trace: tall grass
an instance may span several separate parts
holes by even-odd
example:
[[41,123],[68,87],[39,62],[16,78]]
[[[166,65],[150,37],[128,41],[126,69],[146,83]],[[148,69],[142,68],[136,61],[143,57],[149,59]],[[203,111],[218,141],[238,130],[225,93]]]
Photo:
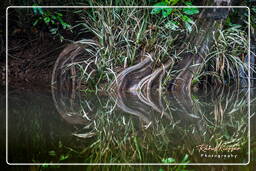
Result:
[[[107,90],[114,81],[117,80],[117,75],[126,68],[134,65],[140,62],[144,58],[145,54],[150,53],[153,61],[152,70],[156,70],[168,61],[173,61],[173,68],[164,70],[165,76],[162,82],[162,86],[166,87],[169,83],[182,69],[175,69],[175,66],[180,63],[185,56],[197,54],[197,49],[191,44],[184,49],[180,49],[180,45],[187,42],[182,42],[188,35],[185,34],[185,28],[182,28],[177,31],[173,31],[163,26],[165,22],[173,19],[171,15],[166,18],[150,14],[151,9],[129,8],[88,8],[80,11],[81,19],[75,27],[81,27],[81,33],[85,33],[89,35],[88,39],[83,39],[74,43],[84,48],[85,53],[84,57],[80,54],[72,54],[72,60],[68,61],[72,64],[66,63],[66,67],[71,66],[77,70],[76,75],[80,77],[85,85],[86,91],[94,91]],[[204,57],[204,61],[200,65],[201,70],[195,74],[192,83],[203,83],[208,86],[211,85],[223,85],[229,83],[239,83],[240,75],[248,71],[248,67],[244,60],[248,49],[247,34],[244,28],[239,25],[234,25],[212,34],[214,41],[207,56]],[[77,61],[75,55],[80,56]]]
[[243,73],[248,73],[249,68],[248,63],[245,63],[245,59],[248,54],[248,34],[240,25],[236,25],[223,30],[218,30],[218,32],[212,36],[214,36],[214,44],[211,49],[209,54],[207,56],[202,65],[202,68],[200,76],[204,76],[208,78],[211,78],[211,82],[208,82],[208,84],[229,84],[233,82],[239,84],[241,77],[243,77]]
[[[108,82],[113,79],[116,74],[121,70],[129,66],[133,65],[140,60],[142,54],[146,52],[153,52],[153,59],[155,62],[155,67],[171,58],[177,62],[183,58],[184,53],[190,52],[195,53],[193,45],[191,45],[191,49],[185,49],[182,51],[177,51],[179,43],[176,42],[184,35],[181,30],[178,34],[163,27],[162,24],[166,19],[159,20],[154,16],[150,15],[149,9],[91,9],[90,15],[88,18],[88,13],[83,17],[85,22],[81,24],[86,28],[82,31],[87,31],[95,35],[99,46],[96,52],[97,55],[95,63],[99,72],[99,82],[102,81]],[[223,30],[219,30],[217,34],[213,34],[214,40],[214,44],[210,52],[202,65],[202,73],[194,78],[200,79],[201,76],[208,76],[222,83],[238,80],[240,72],[248,72],[248,67],[244,60],[248,50],[247,33],[239,26],[234,26]],[[179,71],[175,70],[171,71],[167,71],[166,79],[163,81],[164,85]]]
[[[150,12],[151,9],[113,8],[108,9],[102,8],[95,8],[91,9],[86,9],[84,13],[81,13],[83,21],[81,21],[78,25],[83,28],[80,32],[86,32],[94,35],[93,39],[98,44],[93,49],[94,63],[96,67],[95,72],[96,73],[95,77],[91,77],[87,76],[87,81],[97,80],[94,86],[102,88],[101,83],[110,83],[120,71],[127,67],[135,64],[141,60],[143,55],[147,53],[153,53],[153,59],[155,62],[153,68],[159,66],[171,58],[176,58],[175,54],[170,53],[175,49],[175,45],[174,41],[178,38],[177,32],[174,32],[162,26],[167,19],[162,18],[159,21],[159,17],[151,15]],[[76,42],[84,45],[88,45],[86,41],[83,40]]]

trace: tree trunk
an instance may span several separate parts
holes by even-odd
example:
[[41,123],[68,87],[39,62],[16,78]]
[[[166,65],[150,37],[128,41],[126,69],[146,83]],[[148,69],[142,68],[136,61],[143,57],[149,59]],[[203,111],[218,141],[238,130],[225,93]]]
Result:
[[[192,32],[191,35],[187,40],[188,44],[183,44],[180,50],[182,50],[190,45],[196,49],[197,49],[197,53],[192,55],[187,55],[182,59],[178,65],[180,70],[182,70],[176,77],[168,86],[168,89],[175,93],[189,97],[191,92],[191,84],[193,77],[198,70],[206,55],[213,42],[213,37],[217,30],[221,29],[223,20],[228,16],[229,8],[211,8],[209,9],[202,9],[202,10],[196,22],[197,29],[196,27]],[[203,5],[230,5],[232,0],[216,0],[211,2],[203,1]]]

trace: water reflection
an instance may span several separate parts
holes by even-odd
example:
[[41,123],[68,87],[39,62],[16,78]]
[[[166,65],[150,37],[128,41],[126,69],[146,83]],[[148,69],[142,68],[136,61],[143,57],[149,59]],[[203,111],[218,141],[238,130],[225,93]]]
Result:
[[107,150],[106,154],[104,153],[94,156],[92,153],[90,162],[112,162],[106,159],[108,153],[115,154],[111,156],[115,162],[153,162],[158,163],[167,158],[174,158],[178,164],[186,154],[189,154],[189,159],[191,163],[247,163],[248,159],[247,153],[248,133],[248,113],[247,100],[248,95],[246,91],[230,87],[228,88],[222,88],[207,92],[197,92],[188,97],[180,96],[176,94],[165,93],[161,94],[157,93],[153,94],[138,92],[131,93],[117,92],[96,94],[90,93],[85,94],[77,91],[69,96],[64,95],[65,91],[59,91],[59,89],[53,89],[52,93],[56,107],[61,115],[68,123],[76,125],[82,125],[81,129],[77,130],[71,135],[84,139],[93,138],[100,145],[90,148],[86,148],[86,151],[96,152]]
[[[181,162],[186,154],[190,163],[232,163],[247,163],[248,128],[247,101],[247,91],[242,91],[233,88],[221,89],[210,92],[202,92],[194,93],[188,101],[184,101],[182,97],[172,94],[165,93],[161,95],[157,94],[117,93],[85,93],[76,90],[74,94],[68,93],[60,89],[52,88],[52,95],[46,92],[10,90],[9,94],[8,137],[9,142],[8,155],[9,162],[14,163],[48,162],[91,163],[107,163],[111,162],[122,163],[161,163],[171,157],[177,162]],[[211,151],[210,145],[215,148],[217,152]]]
[[[171,161],[177,163],[183,162],[196,163],[248,163],[248,93],[247,89],[241,89],[233,87],[212,88],[211,91],[200,91],[190,94],[180,94],[154,91],[150,92],[113,92],[83,93],[76,79],[69,79],[72,74],[77,73],[71,65],[70,70],[63,72],[61,68],[56,68],[56,73],[53,77],[53,86],[50,94],[36,91],[9,90],[8,141],[9,139],[8,160],[12,163],[50,162],[87,163],[161,163]],[[71,61],[60,61],[63,67]]]

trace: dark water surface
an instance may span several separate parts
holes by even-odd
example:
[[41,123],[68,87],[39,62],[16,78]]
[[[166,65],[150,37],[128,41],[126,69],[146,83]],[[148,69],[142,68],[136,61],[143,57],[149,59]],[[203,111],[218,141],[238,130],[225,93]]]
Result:
[[235,163],[248,163],[248,97],[247,90],[237,90],[233,88],[228,89],[220,89],[209,92],[202,92],[192,93],[191,98],[165,93],[160,96],[156,94],[150,94],[146,95],[133,93],[88,93],[78,92],[71,94],[57,91],[37,91],[13,89],[9,89],[8,124],[8,163],[15,163],[130,163]]

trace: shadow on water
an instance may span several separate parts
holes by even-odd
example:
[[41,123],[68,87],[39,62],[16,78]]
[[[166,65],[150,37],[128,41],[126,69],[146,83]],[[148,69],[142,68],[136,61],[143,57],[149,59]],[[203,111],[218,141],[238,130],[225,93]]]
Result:
[[163,93],[162,95],[157,94],[129,93],[85,93],[74,91],[65,91],[53,88],[51,93],[47,93],[13,90],[9,92],[8,143],[8,162],[13,163],[31,163],[35,162],[44,163],[54,162],[83,163],[186,163],[248,163],[248,121],[247,92],[232,88],[220,89],[209,92],[201,92],[193,93],[190,98],[184,98],[174,94]]

